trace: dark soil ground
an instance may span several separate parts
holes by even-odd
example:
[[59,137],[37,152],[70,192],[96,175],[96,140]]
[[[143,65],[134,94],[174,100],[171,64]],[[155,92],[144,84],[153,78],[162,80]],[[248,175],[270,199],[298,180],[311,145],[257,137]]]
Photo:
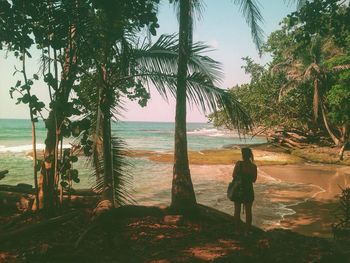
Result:
[[[16,215],[9,213],[0,215],[0,262],[131,262],[260,262],[350,262],[350,255],[346,248],[346,243],[338,243],[331,240],[313,237],[308,237],[282,229],[265,232],[255,227],[250,235],[245,235],[241,230],[242,226],[235,228],[231,217],[213,209],[205,210],[203,206],[201,211],[190,216],[167,216],[167,213],[154,213],[144,212],[145,208],[139,207],[137,213],[108,213],[93,221],[91,210],[76,210],[72,213],[67,211],[68,216],[63,220],[55,224],[40,226],[29,231],[17,231],[21,228],[41,224],[47,220],[46,216],[29,214],[23,215]],[[77,242],[84,232],[86,233],[76,247]],[[12,236],[7,234],[11,232]]]

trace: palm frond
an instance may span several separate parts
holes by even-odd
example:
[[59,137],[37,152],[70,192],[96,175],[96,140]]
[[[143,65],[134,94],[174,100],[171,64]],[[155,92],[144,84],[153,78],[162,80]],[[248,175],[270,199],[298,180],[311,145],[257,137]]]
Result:
[[[134,54],[137,62],[143,69],[147,69],[148,72],[160,72],[166,74],[177,74],[178,51],[179,49],[177,35],[173,34],[174,35],[161,35],[157,41],[152,45],[144,45],[140,48],[134,51]],[[192,45],[192,51],[189,59],[188,66],[189,73],[198,72],[204,72],[212,82],[219,83],[223,77],[223,73],[221,67],[222,65],[204,54],[211,51],[210,47],[200,41]]]
[[[131,163],[127,161],[125,153],[126,153],[126,145],[121,139],[116,137],[112,137],[112,152],[113,172],[114,182],[115,200],[119,205],[134,204],[135,202],[132,196],[132,182],[133,178],[130,172]],[[97,156],[95,157],[97,161],[94,165],[96,165],[94,171],[91,175],[93,179],[98,178],[93,181],[92,188],[95,192],[101,193],[103,192],[104,182],[103,176],[99,176],[97,173],[103,174],[104,168],[103,154],[96,152]]]
[[350,69],[350,64],[344,64],[346,65],[342,65],[334,66],[332,69],[333,72],[338,72],[348,70]]
[[255,0],[234,0],[234,4],[239,5],[239,7],[243,14],[245,18],[247,23],[251,29],[251,34],[254,42],[260,53],[263,44],[264,34],[263,30],[260,24],[261,23],[263,22],[263,18],[260,11],[259,6],[259,2]]
[[207,78],[205,74],[199,73],[193,73],[187,77],[187,96],[190,102],[192,102],[200,106],[204,113],[216,112],[222,109],[227,118],[231,123],[238,131],[238,132],[250,130],[253,124],[250,116],[246,113],[237,99],[233,95],[222,89],[217,87]]
[[[243,109],[237,99],[236,99],[226,91],[215,86],[205,74],[196,72],[187,76],[187,100],[193,105],[197,106],[199,110],[206,114],[211,112],[215,112],[223,109],[228,118],[239,131],[244,130],[249,130],[252,125],[252,121],[248,115]],[[155,73],[149,73],[141,77],[146,81],[151,82],[156,87],[159,92],[170,92],[174,98],[176,95],[177,75],[175,74],[171,75]]]
[[321,69],[319,65],[315,63],[311,63],[306,69],[304,73],[304,77],[305,79],[309,79],[313,77],[313,76],[317,76],[321,74]]

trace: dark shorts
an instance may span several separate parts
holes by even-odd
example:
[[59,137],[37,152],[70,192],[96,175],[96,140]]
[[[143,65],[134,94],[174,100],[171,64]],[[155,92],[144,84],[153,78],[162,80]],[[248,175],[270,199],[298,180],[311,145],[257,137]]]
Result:
[[252,184],[251,186],[246,187],[245,186],[244,191],[241,197],[236,197],[232,200],[235,202],[240,203],[252,203],[254,200],[254,192]]

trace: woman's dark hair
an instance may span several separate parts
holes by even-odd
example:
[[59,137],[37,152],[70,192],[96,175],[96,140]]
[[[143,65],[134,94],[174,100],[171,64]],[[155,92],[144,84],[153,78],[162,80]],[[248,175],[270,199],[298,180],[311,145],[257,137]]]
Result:
[[246,147],[247,148],[243,148],[241,149],[242,157],[244,161],[248,161],[248,160],[252,162],[254,161],[254,157],[251,149]]

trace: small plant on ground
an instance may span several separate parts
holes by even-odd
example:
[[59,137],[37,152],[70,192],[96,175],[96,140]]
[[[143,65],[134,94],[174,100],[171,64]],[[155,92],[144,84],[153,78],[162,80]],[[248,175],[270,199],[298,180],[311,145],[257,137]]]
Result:
[[346,187],[345,189],[341,188],[342,192],[339,198],[339,219],[338,223],[333,225],[332,229],[333,233],[335,239],[346,239],[350,241],[350,187]]

